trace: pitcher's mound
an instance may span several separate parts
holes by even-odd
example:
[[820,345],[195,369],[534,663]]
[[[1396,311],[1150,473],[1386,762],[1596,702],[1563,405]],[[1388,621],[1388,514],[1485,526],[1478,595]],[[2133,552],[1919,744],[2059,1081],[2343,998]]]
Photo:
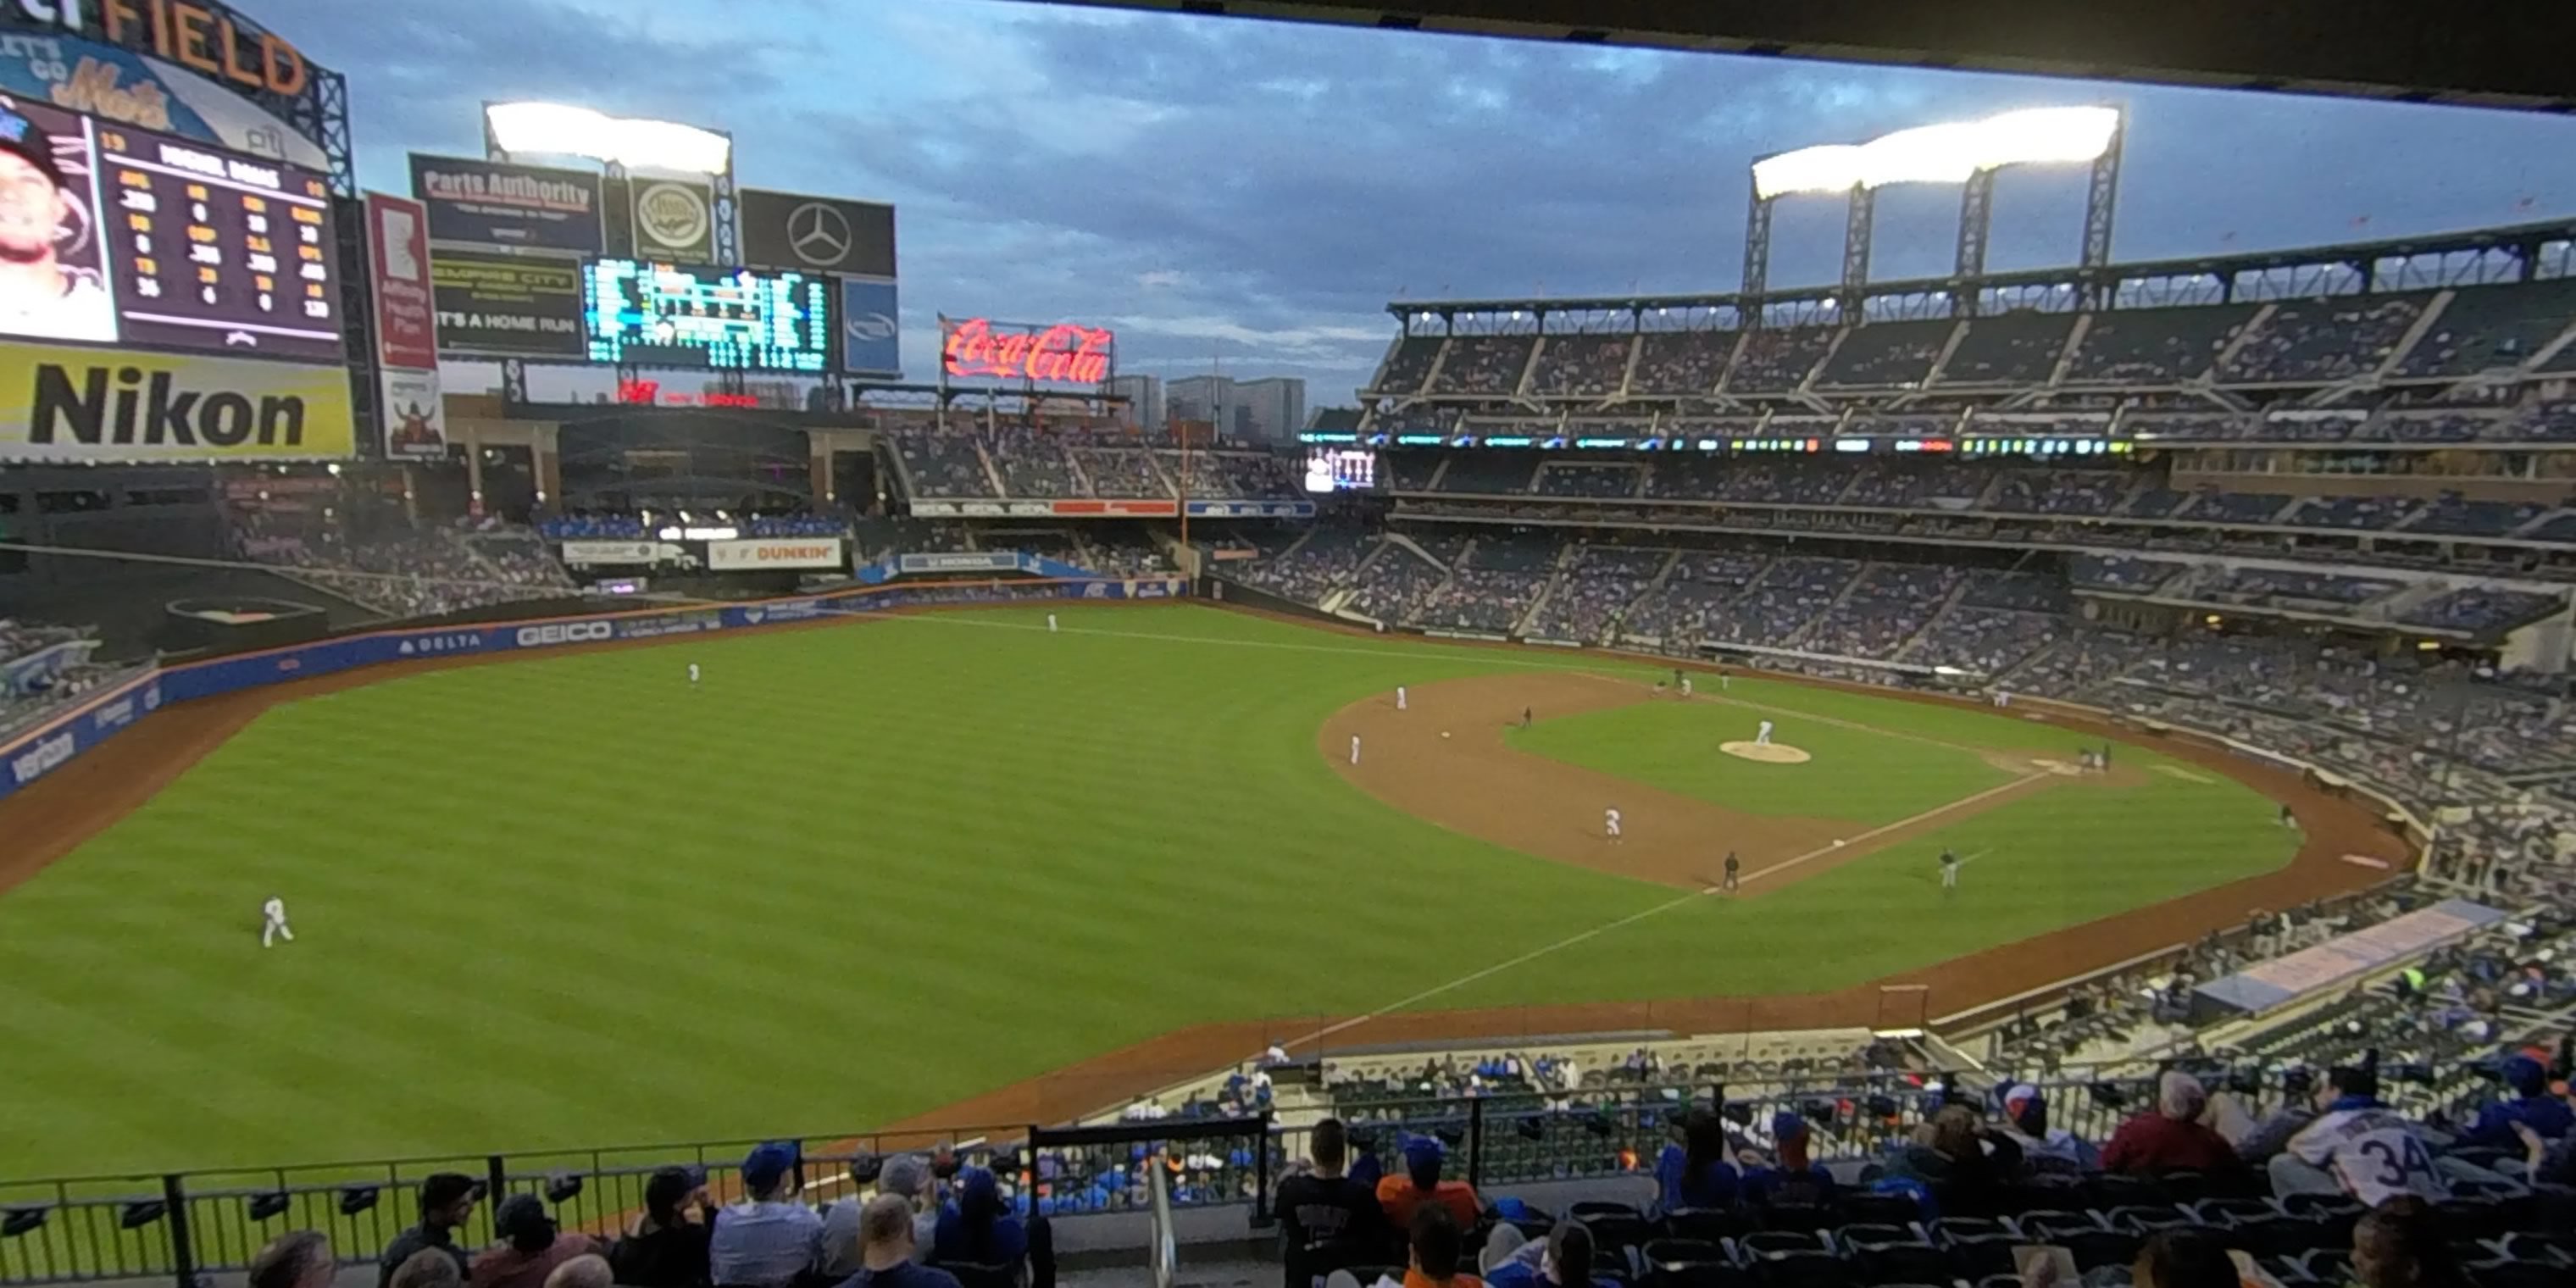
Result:
[[1766,763],[1785,764],[1805,763],[1811,759],[1810,753],[1795,747],[1779,744],[1762,744],[1751,741],[1730,741],[1721,744],[1720,750],[1726,754],[1749,760]]

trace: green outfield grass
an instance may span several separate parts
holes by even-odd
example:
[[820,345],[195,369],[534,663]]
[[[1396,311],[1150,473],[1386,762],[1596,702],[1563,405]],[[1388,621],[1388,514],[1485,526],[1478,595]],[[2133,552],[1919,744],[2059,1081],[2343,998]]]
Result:
[[[381,683],[273,710],[140,811],[0,902],[1,1177],[529,1149],[852,1129],[935,1108],[1191,1022],[1368,1011],[1672,899],[1673,891],[1528,857],[1416,821],[1345,785],[1314,749],[1315,729],[1334,709],[1398,685],[1556,665],[1647,676],[1608,658],[1378,641],[1181,605],[1059,608],[1066,631],[1045,633],[1042,608],[952,614],[499,663]],[[1745,905],[1694,901],[1421,1002],[1428,1007],[1654,998],[1845,985],[2280,865],[2293,846],[2250,790],[2158,778],[2133,792],[2043,793]],[[1927,807],[2002,779],[1973,754],[1775,717],[1820,759],[1765,807],[1854,818]],[[1742,680],[1730,696],[1960,743],[2039,750],[2066,737],[2009,718]],[[1614,768],[1648,782],[1702,771],[1713,724],[1673,703]],[[1980,855],[1955,899],[1926,898],[1940,841]],[[1533,748],[1590,763],[1588,717],[1530,731]],[[256,909],[270,893],[287,900],[299,942],[260,951]]]

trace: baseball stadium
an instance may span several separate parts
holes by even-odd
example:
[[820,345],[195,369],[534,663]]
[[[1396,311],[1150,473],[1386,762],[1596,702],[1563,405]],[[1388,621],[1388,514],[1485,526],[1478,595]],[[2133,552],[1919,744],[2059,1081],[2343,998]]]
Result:
[[[487,102],[481,147],[410,153],[407,196],[361,187],[349,79],[248,13],[142,3],[0,7],[0,348],[0,1070],[0,1288],[100,1282],[265,1288],[911,1288],[1086,1285],[2146,1288],[2576,1284],[2576,916],[2576,223],[2538,221],[2171,261],[2113,253],[2125,144],[2155,118],[2102,102],[2019,110],[1858,141],[1779,133],[1751,164],[1739,286],[1705,293],[1395,299],[1358,401],[1255,439],[1221,416],[1163,415],[1106,324],[939,313],[933,379],[906,379],[892,206],[737,176],[730,123],[617,120],[581,104]],[[1881,187],[1956,195],[1954,272],[1887,281],[1870,270]],[[1999,174],[2081,193],[2063,268],[1988,270]],[[1842,219],[1839,281],[1774,284],[1774,217],[1827,205]]]

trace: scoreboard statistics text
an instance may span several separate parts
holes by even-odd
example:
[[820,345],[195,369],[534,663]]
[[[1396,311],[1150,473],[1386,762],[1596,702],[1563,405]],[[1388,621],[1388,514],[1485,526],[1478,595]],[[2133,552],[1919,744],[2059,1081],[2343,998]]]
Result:
[[704,367],[819,374],[831,369],[840,330],[833,312],[834,286],[827,278],[803,273],[660,264],[604,258],[583,267],[583,312],[591,360],[651,367]]
[[328,185],[318,176],[276,162],[103,121],[95,130],[105,243],[125,343],[289,359],[337,361],[343,352],[338,275]]
[[1348,490],[1366,490],[1375,487],[1377,455],[1374,451],[1354,448],[1316,447],[1310,449],[1305,465],[1304,490],[1311,494]]

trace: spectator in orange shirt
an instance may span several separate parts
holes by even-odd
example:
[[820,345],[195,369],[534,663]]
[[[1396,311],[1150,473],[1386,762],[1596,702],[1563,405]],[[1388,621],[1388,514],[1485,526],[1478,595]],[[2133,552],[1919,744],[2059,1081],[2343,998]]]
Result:
[[1446,1207],[1437,1203],[1420,1205],[1413,1216],[1409,1238],[1409,1265],[1402,1288],[1485,1288],[1476,1276],[1459,1272],[1463,1238],[1460,1227]]
[[1445,1181],[1441,1179],[1444,1149],[1435,1137],[1413,1137],[1403,1148],[1407,1175],[1381,1178],[1376,1194],[1392,1228],[1410,1231],[1415,1213],[1426,1202],[1433,1202],[1446,1209],[1458,1229],[1473,1228],[1481,1214],[1481,1204],[1473,1188],[1463,1181]]

